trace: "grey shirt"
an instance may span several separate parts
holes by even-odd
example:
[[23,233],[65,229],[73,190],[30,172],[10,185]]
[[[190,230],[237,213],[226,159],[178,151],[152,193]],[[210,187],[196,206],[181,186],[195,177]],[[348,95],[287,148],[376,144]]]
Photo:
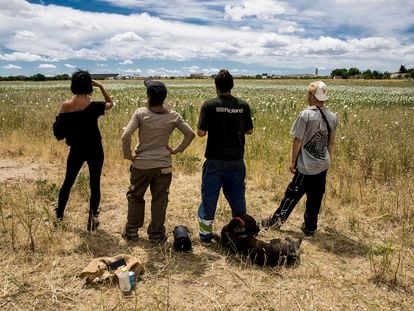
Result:
[[[316,106],[310,106],[301,112],[292,126],[290,133],[294,136],[302,140],[302,145],[298,156],[297,167],[300,173],[308,175],[316,175],[328,169],[330,164],[330,156],[328,150],[328,129],[326,123],[322,117],[321,113]],[[336,114],[332,113],[327,107],[320,107],[329,123],[331,130],[331,134],[336,133],[337,123],[337,119]]]
[[132,159],[133,155],[131,151],[131,138],[135,130],[139,129],[138,134],[138,143],[135,149],[135,158],[133,162],[133,166],[140,169],[159,168],[170,167],[172,163],[170,151],[167,148],[169,142],[169,138],[175,128],[179,129],[184,135],[183,139],[176,150],[180,152],[184,151],[189,146],[195,135],[190,126],[184,120],[179,113],[172,110],[165,110],[160,113],[155,113],[147,108],[142,107],[136,110],[124,131],[122,137],[122,146],[124,159]]

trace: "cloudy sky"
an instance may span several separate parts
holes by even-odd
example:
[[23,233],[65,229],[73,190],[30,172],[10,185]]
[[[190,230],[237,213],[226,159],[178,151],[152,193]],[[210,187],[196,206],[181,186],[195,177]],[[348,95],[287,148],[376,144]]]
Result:
[[48,75],[71,73],[77,68],[98,72],[145,76],[154,75],[179,76],[195,72],[214,73],[221,68],[228,68],[235,74],[258,74],[314,73],[316,66],[322,74],[330,73],[332,69],[356,67],[363,70],[370,68],[382,71],[396,72],[401,64],[409,68],[414,67],[414,0],[297,0],[289,1],[261,0],[207,1],[171,0],[165,1],[145,0],[35,0],[31,1],[15,0],[0,0],[0,76],[42,73]]

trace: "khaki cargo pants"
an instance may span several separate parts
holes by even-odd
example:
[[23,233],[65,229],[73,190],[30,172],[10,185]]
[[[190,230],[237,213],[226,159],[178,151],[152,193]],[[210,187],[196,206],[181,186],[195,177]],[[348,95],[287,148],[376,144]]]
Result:
[[140,169],[131,166],[130,170],[131,172],[129,189],[127,193],[128,207],[128,212],[126,228],[126,232],[127,237],[132,238],[138,237],[137,232],[139,228],[143,227],[145,214],[145,203],[144,196],[146,191],[150,186],[151,196],[151,220],[147,230],[149,238],[153,240],[161,240],[165,239],[165,219],[168,200],[169,189],[172,178],[172,167],[162,168]]

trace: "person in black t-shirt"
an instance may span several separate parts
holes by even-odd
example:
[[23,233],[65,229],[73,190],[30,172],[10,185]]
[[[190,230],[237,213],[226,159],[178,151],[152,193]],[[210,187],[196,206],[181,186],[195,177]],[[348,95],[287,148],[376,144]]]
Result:
[[[58,206],[55,210],[56,214],[56,224],[61,223],[72,186],[85,160],[89,166],[90,184],[90,208],[87,227],[88,231],[96,230],[99,224],[98,216],[99,212],[100,194],[100,178],[104,159],[104,155],[101,140],[101,135],[98,126],[98,118],[114,105],[111,98],[100,82],[92,80],[90,74],[86,71],[79,70],[72,75],[71,89],[74,96],[63,103],[60,108],[59,113],[53,126],[54,133],[58,140],[66,138],[66,142],[70,149],[67,161],[66,175],[62,186],[59,193]],[[105,101],[91,101],[89,96],[93,93],[93,86],[98,87],[101,91]]]
[[245,134],[253,134],[253,125],[249,104],[231,95],[231,90],[234,84],[232,75],[226,70],[221,69],[215,79],[217,97],[204,102],[201,108],[198,124],[198,136],[202,137],[208,134],[205,154],[206,160],[203,165],[201,191],[202,201],[198,210],[199,228],[199,234],[201,241],[205,244],[209,244],[213,237],[212,227],[219,195],[221,188],[231,208],[233,217],[239,216],[246,213],[245,192],[245,167],[243,159],[244,155]]

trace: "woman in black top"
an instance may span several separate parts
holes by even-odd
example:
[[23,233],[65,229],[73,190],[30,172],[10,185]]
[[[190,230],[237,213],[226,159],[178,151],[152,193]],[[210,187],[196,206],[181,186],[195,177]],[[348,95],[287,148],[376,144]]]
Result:
[[[101,140],[101,135],[98,126],[98,120],[99,116],[104,115],[105,111],[111,109],[114,105],[111,98],[104,88],[99,82],[92,80],[90,74],[86,71],[79,70],[72,75],[71,89],[74,96],[70,99],[62,103],[57,117],[53,127],[55,136],[59,139],[66,138],[66,142],[70,149],[67,161],[66,175],[62,186],[59,193],[58,206],[56,209],[56,221],[58,225],[63,219],[64,212],[69,196],[71,188],[85,160],[89,166],[90,184],[90,208],[87,229],[90,231],[96,230],[99,224],[98,216],[99,212],[100,194],[100,178],[104,159],[104,155]],[[105,101],[90,101],[89,95],[93,93],[93,86],[98,87],[101,91]]]

